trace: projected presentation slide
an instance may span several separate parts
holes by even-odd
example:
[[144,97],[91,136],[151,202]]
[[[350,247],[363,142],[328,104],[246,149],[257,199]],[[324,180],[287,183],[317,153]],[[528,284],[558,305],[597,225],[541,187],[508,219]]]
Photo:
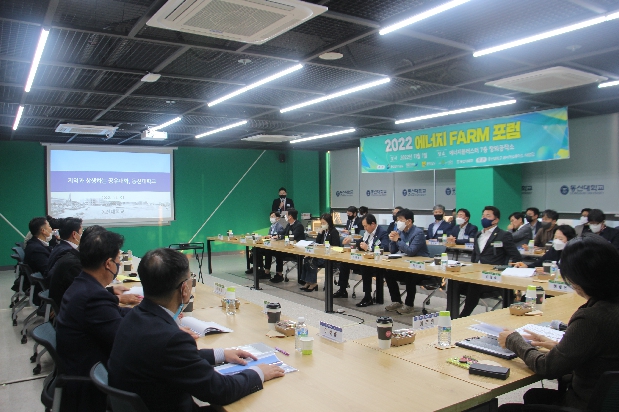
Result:
[[50,149],[48,160],[48,210],[51,215],[58,218],[71,216],[80,218],[87,222],[125,221],[138,223],[148,221],[166,222],[173,219],[172,178],[172,153],[127,152],[84,150],[62,150]]

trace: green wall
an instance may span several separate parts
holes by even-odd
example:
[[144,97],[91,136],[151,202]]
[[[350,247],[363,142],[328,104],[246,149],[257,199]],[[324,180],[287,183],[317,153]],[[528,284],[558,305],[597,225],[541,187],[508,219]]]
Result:
[[471,222],[481,228],[481,216],[483,208],[489,205],[496,206],[501,212],[500,227],[504,229],[509,225],[508,216],[513,212],[521,210],[521,165],[516,165],[476,168],[464,169],[456,169],[456,186],[458,190],[456,200],[457,208],[467,208],[471,213]]
[[[153,248],[188,241],[261,153],[257,150],[190,148],[181,147],[174,152],[175,221],[167,226],[122,227],[110,229],[125,235],[125,250],[130,249],[138,256]],[[279,163],[279,151],[266,151],[194,240],[205,242],[206,236],[213,236],[231,229],[236,233],[260,231],[265,233],[269,225],[269,214],[272,200],[277,197],[279,186],[285,186],[299,211],[316,214],[320,213],[320,200],[326,189],[320,185],[320,157],[323,153],[308,151],[287,151],[285,163]],[[21,231],[26,235],[31,217],[45,215],[45,148],[37,143],[13,142],[0,142],[0,168],[3,176],[0,180],[0,211]],[[13,265],[9,250],[16,241],[20,241],[19,235],[5,222],[0,220],[0,250],[6,251],[0,254],[0,266]],[[213,252],[244,249],[235,246],[213,243]]]

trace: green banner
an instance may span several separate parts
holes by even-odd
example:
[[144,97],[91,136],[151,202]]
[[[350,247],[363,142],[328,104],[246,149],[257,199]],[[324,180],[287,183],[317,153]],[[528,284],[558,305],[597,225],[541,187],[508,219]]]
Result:
[[569,145],[567,115],[567,107],[490,119],[361,139],[361,161],[363,173],[385,173],[427,170],[465,168],[502,165],[564,159],[569,158]]

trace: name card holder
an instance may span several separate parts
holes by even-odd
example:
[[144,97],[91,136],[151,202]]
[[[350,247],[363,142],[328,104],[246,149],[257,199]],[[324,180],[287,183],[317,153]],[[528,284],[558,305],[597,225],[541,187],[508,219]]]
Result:
[[496,272],[486,271],[482,271],[482,279],[495,282],[501,282],[501,274]]
[[421,261],[416,261],[410,260],[409,263],[409,268],[412,269],[418,269],[422,270],[425,269],[425,262]]
[[430,240],[429,241],[429,245],[441,245],[441,242],[437,241],[439,240],[432,239]]
[[321,321],[320,322],[320,333],[319,331],[320,336],[331,341],[339,343],[343,343],[344,341],[343,332],[343,328]]
[[219,234],[218,236],[218,240],[223,240],[223,235]]
[[549,289],[555,291],[567,292],[571,293],[575,291],[568,285],[565,282],[553,280],[549,280]]
[[265,246],[269,246],[270,248],[271,244],[271,240],[267,240],[266,237],[263,241],[263,245]]
[[351,259],[354,261],[362,261],[363,259],[361,253],[351,253]]
[[309,245],[305,247],[305,252],[309,254],[313,254],[315,253],[314,248],[314,246],[313,245]]
[[247,242],[246,238],[244,237],[240,237],[239,242],[242,244],[246,244]]
[[438,312],[425,315],[414,316],[412,319],[412,328],[415,330],[420,330],[429,329],[437,326],[437,322],[439,314]]
[[216,295],[220,295],[221,296],[225,295],[226,291],[226,289],[225,285],[218,283],[214,283],[214,288],[213,290]]
[[474,250],[474,243],[465,243],[465,250]]

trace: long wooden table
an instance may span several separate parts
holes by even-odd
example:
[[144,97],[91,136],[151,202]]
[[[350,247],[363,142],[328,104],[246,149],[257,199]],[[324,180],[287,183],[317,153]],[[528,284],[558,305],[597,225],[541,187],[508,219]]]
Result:
[[[418,332],[416,340],[413,344],[386,350],[378,350],[375,337],[338,344],[319,337],[317,329],[310,327],[309,331],[314,340],[313,356],[304,356],[294,351],[294,338],[269,339],[266,315],[262,314],[262,307],[242,300],[236,316],[227,316],[221,307],[221,297],[214,295],[210,287],[198,283],[196,293],[193,316],[199,319],[213,321],[233,329],[233,333],[210,335],[198,340],[199,348],[231,347],[260,342],[281,348],[291,354],[287,356],[277,353],[278,357],[299,370],[280,379],[266,382],[262,390],[220,409],[227,411],[275,412],[279,411],[354,410],[370,410],[461,411],[488,402],[498,395],[539,380],[520,360],[506,361],[492,358],[511,368],[510,378],[506,381],[467,375],[467,371],[444,362],[447,357],[472,352],[460,348],[440,351],[430,346],[436,339],[436,329]],[[452,340],[474,336],[475,332],[465,329],[476,319],[512,327],[554,319],[567,320],[581,302],[573,294],[553,299],[546,303],[545,316],[541,318],[518,317],[510,316],[506,309],[453,321]],[[286,307],[282,307],[282,318],[286,319]]]
[[[454,319],[458,317],[459,309],[459,286],[460,282],[496,287],[503,289],[503,306],[508,307],[513,301],[512,290],[525,290],[528,285],[537,280],[537,276],[529,278],[521,278],[506,276],[501,276],[500,281],[485,280],[482,271],[492,271],[493,265],[473,263],[462,267],[460,272],[443,271],[441,267],[427,265],[422,269],[414,269],[410,268],[409,260],[431,262],[432,258],[422,257],[407,257],[400,259],[388,259],[384,257],[379,261],[365,258],[359,261],[352,260],[350,252],[340,253],[333,251],[327,255],[323,246],[316,246],[313,254],[308,254],[305,250],[298,247],[284,247],[284,241],[272,241],[270,247],[252,242],[242,243],[238,240],[229,240],[225,237],[221,240],[215,237],[208,237],[207,242],[217,241],[249,247],[255,247],[295,255],[297,258],[300,270],[302,257],[307,256],[325,259],[325,312],[333,313],[333,262],[344,262],[349,264],[374,267],[380,269],[393,270],[408,273],[441,277],[448,279],[447,308]],[[254,280],[254,289],[260,289],[259,280],[257,273],[257,254],[253,254]],[[559,295],[566,292],[546,290],[547,295]],[[210,245],[208,249],[209,269],[210,273]]]

